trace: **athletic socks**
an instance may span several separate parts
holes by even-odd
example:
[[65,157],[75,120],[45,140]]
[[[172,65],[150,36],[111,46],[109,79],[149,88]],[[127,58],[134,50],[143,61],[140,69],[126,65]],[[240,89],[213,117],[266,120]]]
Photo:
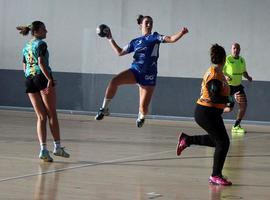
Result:
[[235,122],[234,127],[235,127],[239,125],[240,125],[241,121],[241,119],[237,119]]
[[61,146],[60,140],[56,140],[58,141],[54,141],[54,149],[58,149],[62,147]]
[[[54,149],[56,149],[61,148],[61,144],[60,140],[56,140],[58,141],[54,141]],[[44,143],[40,144],[41,151],[42,150],[47,150],[47,144],[45,143]]]
[[145,115],[140,112],[138,114],[138,119],[145,119]]
[[102,106],[102,108],[106,109],[104,110],[108,109],[109,104],[111,100],[111,99],[104,98]]
[[47,150],[47,144],[45,143],[41,143],[40,145],[40,149],[43,150]]

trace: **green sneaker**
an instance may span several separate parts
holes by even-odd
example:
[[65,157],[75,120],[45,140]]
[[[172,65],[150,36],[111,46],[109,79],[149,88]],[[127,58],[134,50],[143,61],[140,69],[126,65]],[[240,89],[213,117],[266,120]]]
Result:
[[59,148],[55,149],[54,148],[53,154],[56,156],[64,157],[65,158],[69,158],[70,156],[71,155],[67,153],[64,149],[64,147]]
[[45,162],[53,162],[53,160],[51,156],[50,155],[48,150],[45,149],[40,151],[39,158],[43,160]]
[[245,130],[239,125],[235,127],[235,126],[232,127],[231,132],[235,133],[244,134],[245,132]]

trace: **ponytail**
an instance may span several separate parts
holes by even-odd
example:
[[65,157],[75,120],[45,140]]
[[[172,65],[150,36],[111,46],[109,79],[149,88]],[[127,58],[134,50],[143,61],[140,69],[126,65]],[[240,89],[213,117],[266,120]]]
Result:
[[144,16],[143,15],[139,15],[137,19],[137,23],[139,26],[142,22],[144,18]]
[[31,30],[30,25],[28,26],[17,26],[16,29],[20,31],[18,32],[24,36],[28,35],[30,30]]
[[16,28],[19,32],[21,34],[24,36],[28,35],[31,29],[31,34],[34,35],[34,32],[39,30],[39,29],[43,24],[44,26],[44,23],[40,21],[35,21],[30,24],[31,25],[25,26],[17,26]]

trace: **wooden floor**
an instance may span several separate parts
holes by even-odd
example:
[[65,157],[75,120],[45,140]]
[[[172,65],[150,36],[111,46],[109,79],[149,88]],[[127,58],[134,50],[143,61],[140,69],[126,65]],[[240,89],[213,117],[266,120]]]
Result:
[[[228,156],[225,164],[224,173],[234,184],[229,187],[212,186],[208,184],[208,178],[211,173],[213,148],[192,146],[184,151],[180,157],[175,156],[175,148],[179,131],[183,131],[192,134],[200,134],[204,132],[192,121],[182,121],[148,120],[142,129],[135,127],[135,119],[130,118],[108,117],[101,121],[94,121],[93,116],[59,114],[62,137],[62,144],[71,155],[69,159],[54,157],[54,163],[44,163],[38,158],[39,146],[37,140],[35,124],[36,120],[33,112],[13,111],[1,110],[0,115],[0,164],[0,199],[41,200],[138,200],[156,199],[161,200],[202,200],[231,199],[270,200],[270,126],[246,124],[242,125],[249,131],[246,135],[231,136],[231,144]],[[48,146],[52,151],[52,136],[48,134]],[[226,125],[229,131],[231,125]]]

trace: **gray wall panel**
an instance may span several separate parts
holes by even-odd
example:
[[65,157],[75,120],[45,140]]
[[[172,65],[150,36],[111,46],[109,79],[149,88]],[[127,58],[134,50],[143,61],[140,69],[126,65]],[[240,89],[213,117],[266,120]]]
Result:
[[158,77],[158,82],[157,86],[153,100],[152,107],[153,114],[158,115],[179,116],[183,116],[192,117],[195,103],[194,103],[197,99],[199,95],[200,89],[201,80],[199,79],[182,78],[178,78]]
[[[109,82],[114,75],[69,73],[55,72],[54,77],[57,81],[57,108],[67,110],[94,112],[98,110],[102,103],[106,87]],[[162,77],[158,77],[158,83],[149,109],[150,115],[185,117],[193,117],[194,110],[196,101],[199,96],[201,79],[195,78],[184,78]],[[1,87],[0,106],[25,107],[32,107],[25,92],[23,72],[18,70],[0,70],[0,81]],[[258,81],[251,82],[243,81],[248,98],[248,108],[245,119],[256,121],[270,121],[270,113],[267,105],[270,101],[270,93],[267,92],[270,86],[270,82]],[[127,114],[137,114],[139,101],[138,92],[138,87],[133,84],[128,86],[121,86],[111,104],[110,109],[112,113]],[[229,119],[235,119],[237,107],[231,114],[224,114],[224,118]]]
[[10,106],[27,107],[31,106],[31,104],[25,92],[24,79],[23,71],[15,70],[5,70],[1,69],[0,72],[0,81],[1,89],[0,102],[0,106]]

